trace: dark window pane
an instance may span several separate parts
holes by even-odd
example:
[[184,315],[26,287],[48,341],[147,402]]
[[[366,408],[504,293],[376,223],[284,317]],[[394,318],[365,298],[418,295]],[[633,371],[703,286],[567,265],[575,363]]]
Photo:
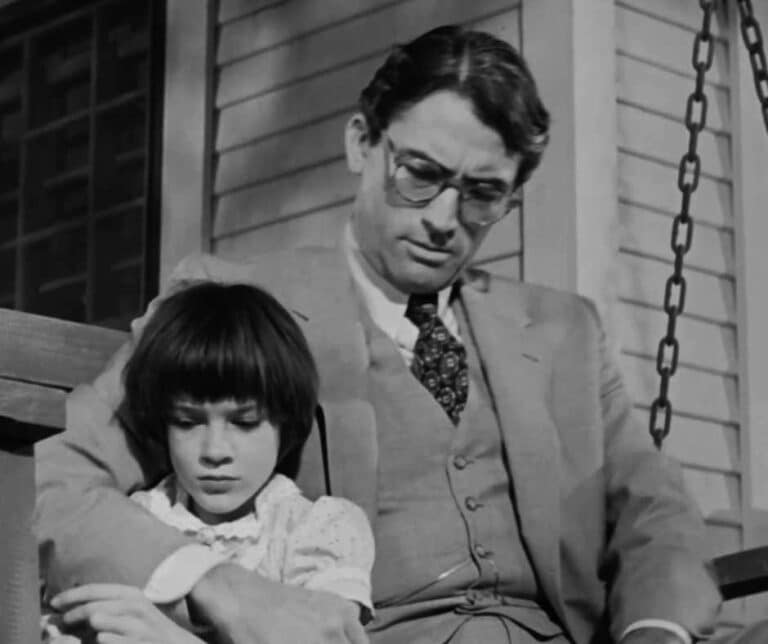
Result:
[[96,160],[95,207],[97,211],[143,197],[145,190],[147,101],[142,98],[99,112],[96,121]]
[[88,211],[90,170],[89,159],[89,121],[87,117],[72,122],[50,132],[33,137],[29,140],[27,159],[27,188],[26,215],[24,219],[24,232],[32,232],[56,224],[64,223],[78,217],[86,216]]
[[140,312],[155,288],[156,240],[156,161],[161,95],[162,29],[154,22],[164,15],[164,0],[47,0],[43,2],[15,3],[13,12],[0,8],[0,189],[0,306],[122,328]]
[[145,89],[148,85],[149,35],[148,4],[132,0],[124,0],[104,7],[100,13],[100,28],[101,34],[99,51],[100,61],[100,70],[97,86],[98,102],[112,99],[120,95]]
[[101,273],[115,264],[141,257],[143,246],[143,209],[139,206],[98,219],[95,225],[94,236],[94,245],[96,273]]
[[30,102],[31,110],[31,127],[36,127],[89,107],[90,103],[92,32],[92,16],[88,16],[65,23],[43,34],[32,41],[32,77]]
[[94,321],[100,325],[116,328],[126,328],[141,306],[141,283],[142,265],[126,263],[125,267],[118,265],[108,271],[97,274],[95,286],[100,295],[95,299],[94,316]]
[[0,244],[6,243],[15,239],[17,232],[18,206],[18,201],[16,197],[4,197],[0,194]]
[[5,307],[9,306],[8,302],[13,299],[15,287],[15,248],[0,250],[0,306]]

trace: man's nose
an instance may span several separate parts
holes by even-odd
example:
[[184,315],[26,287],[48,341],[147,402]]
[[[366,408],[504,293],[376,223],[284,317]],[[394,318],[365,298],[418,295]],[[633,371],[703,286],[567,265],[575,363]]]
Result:
[[443,237],[445,242],[451,238],[459,224],[459,212],[461,205],[460,191],[453,187],[446,187],[422,212],[422,221],[430,234]]
[[206,464],[213,465],[217,465],[228,462],[232,460],[232,450],[228,440],[225,423],[213,422],[208,425],[201,447],[201,460]]

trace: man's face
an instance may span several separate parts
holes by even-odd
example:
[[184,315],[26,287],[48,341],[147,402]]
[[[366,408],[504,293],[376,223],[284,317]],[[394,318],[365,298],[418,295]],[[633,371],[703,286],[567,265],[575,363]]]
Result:
[[406,293],[437,291],[449,284],[474,255],[491,227],[470,224],[460,217],[461,198],[457,188],[448,186],[428,203],[416,206],[400,198],[390,180],[397,164],[403,164],[416,172],[447,173],[469,185],[506,187],[511,190],[519,162],[517,158],[508,155],[500,135],[476,117],[469,102],[452,91],[442,91],[430,95],[404,112],[389,125],[376,145],[371,145],[361,116],[353,117],[347,129],[347,149],[350,168],[362,175],[353,218],[353,229],[362,254],[374,270],[395,288]]

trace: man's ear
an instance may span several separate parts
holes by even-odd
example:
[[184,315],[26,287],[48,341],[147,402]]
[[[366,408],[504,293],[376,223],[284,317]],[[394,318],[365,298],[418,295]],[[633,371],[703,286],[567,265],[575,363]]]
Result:
[[370,138],[368,126],[365,118],[362,113],[357,112],[353,115],[347,123],[345,130],[345,148],[348,167],[351,172],[357,174],[362,172],[370,147]]

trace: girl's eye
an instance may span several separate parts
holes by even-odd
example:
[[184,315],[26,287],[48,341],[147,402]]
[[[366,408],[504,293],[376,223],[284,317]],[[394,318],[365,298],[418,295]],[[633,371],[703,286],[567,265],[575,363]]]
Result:
[[259,417],[260,418],[243,418],[235,419],[231,422],[237,427],[244,430],[250,430],[257,429],[263,423],[263,419]]
[[183,429],[190,429],[194,427],[199,423],[191,419],[183,418],[171,418],[169,422],[171,426],[176,428]]

